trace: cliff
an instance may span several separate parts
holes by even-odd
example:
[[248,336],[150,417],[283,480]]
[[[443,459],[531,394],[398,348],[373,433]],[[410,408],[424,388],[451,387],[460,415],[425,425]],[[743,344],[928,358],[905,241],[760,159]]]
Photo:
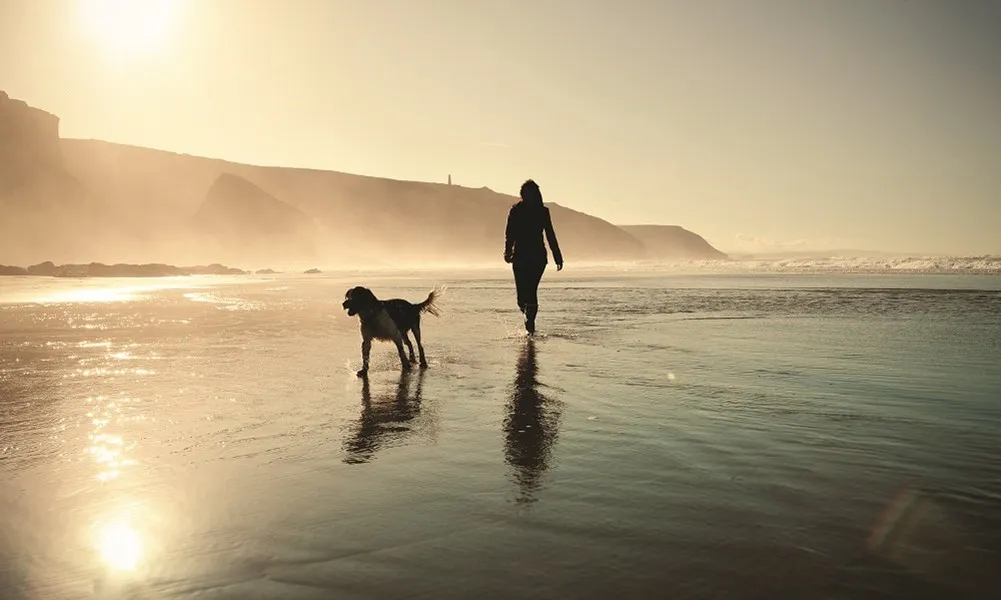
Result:
[[6,92],[0,90],[0,192],[11,189],[15,186],[26,182],[37,173],[61,168],[62,162],[59,133],[59,117],[44,111],[30,106],[23,101],[10,98]]
[[655,225],[635,225],[633,226],[619,226],[622,230],[628,233],[643,244],[645,248],[645,259],[650,260],[689,260],[726,259],[727,255],[715,248],[699,235],[679,226]]
[[[123,218],[135,218],[132,198],[145,198],[141,217],[147,220],[133,227],[145,231],[145,223],[157,222],[159,233],[171,231],[174,237],[187,235],[184,221],[201,210],[208,190],[224,172],[244,180],[271,199],[295,208],[316,224],[315,254],[330,264],[418,264],[426,262],[499,262],[503,252],[503,236],[508,209],[518,198],[485,188],[396,180],[318,170],[255,166],[91,140],[63,140],[63,151],[73,172],[117,206]],[[569,261],[631,260],[644,257],[644,246],[628,233],[602,219],[548,202],[561,245]],[[185,260],[235,261],[234,257],[213,252],[203,257],[190,257]],[[146,236],[155,240],[158,232],[151,232]]]
[[[58,118],[3,95],[0,99],[0,183],[0,257],[0,261],[29,264],[44,260],[84,263],[98,259],[108,263],[225,263],[253,267],[301,268],[314,265],[347,266],[501,263],[506,213],[517,198],[484,188],[395,180],[319,170],[255,166],[99,141],[58,139]],[[599,218],[548,202],[563,252],[569,262],[639,260],[650,258],[714,258],[723,256],[697,236],[680,228],[623,229]]]
[[0,257],[10,260],[27,261],[40,256],[66,259],[95,244],[102,236],[101,204],[65,167],[59,135],[59,119],[54,115],[11,98],[0,90]]

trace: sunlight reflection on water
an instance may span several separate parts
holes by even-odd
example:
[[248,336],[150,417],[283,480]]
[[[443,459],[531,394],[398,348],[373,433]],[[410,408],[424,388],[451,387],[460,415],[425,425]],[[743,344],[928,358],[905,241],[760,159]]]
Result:
[[70,304],[129,302],[144,299],[158,291],[177,289],[200,289],[227,281],[226,277],[198,276],[147,278],[93,278],[83,279],[61,278],[8,278],[4,283],[0,297],[0,304],[7,303]]
[[98,532],[96,542],[96,546],[103,561],[109,566],[118,570],[133,570],[138,566],[143,554],[143,544],[138,532],[126,520],[118,520],[100,524],[97,528]]
[[122,287],[124,288],[86,289],[68,291],[42,297],[37,300],[41,303],[70,303],[93,302],[105,302],[126,301],[133,300],[139,297],[140,288]]

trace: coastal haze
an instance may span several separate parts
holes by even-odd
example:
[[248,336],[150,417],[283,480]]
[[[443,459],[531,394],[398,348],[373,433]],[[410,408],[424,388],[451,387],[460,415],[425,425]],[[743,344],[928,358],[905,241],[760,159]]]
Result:
[[[1001,253],[995,224],[1000,222],[1001,86],[999,79],[1001,8],[989,0],[817,4],[778,0],[750,3],[732,0],[601,3],[515,0],[498,5],[488,0],[365,3],[293,1],[275,8],[269,0],[202,2],[191,0],[5,0],[0,5],[0,89],[60,117],[65,138],[92,139],[251,164],[354,173],[403,181],[446,182],[513,195],[526,177],[538,178],[546,199],[618,225],[670,224],[693,230],[726,254],[837,250],[971,256]],[[214,179],[211,175],[188,192],[200,200]],[[279,201],[300,202],[255,180]]]
[[[1001,11],[995,3],[623,2],[310,2],[142,0],[0,0],[0,599],[161,598],[728,598],[876,599],[991,598],[1001,587],[1001,235],[1001,76]],[[523,180],[538,180],[567,264],[544,271],[536,333],[528,337],[504,251],[505,223]],[[421,318],[429,369],[402,374],[393,344],[374,343],[369,376],[362,378],[360,324],[340,307],[347,289],[360,284],[384,299],[424,300],[436,288],[441,315]]]
[[[502,238],[507,210],[517,199],[486,189],[434,183],[400,181],[327,171],[253,166],[90,140],[66,140],[58,137],[59,118],[0,92],[4,162],[0,169],[5,185],[2,254],[18,263],[53,262],[173,262],[179,264],[222,262],[260,268],[326,266],[345,267],[496,263],[503,250]],[[679,227],[644,227],[636,235],[601,219],[550,202],[551,210],[567,253],[580,262],[636,260],[710,259],[726,257],[698,235]]]

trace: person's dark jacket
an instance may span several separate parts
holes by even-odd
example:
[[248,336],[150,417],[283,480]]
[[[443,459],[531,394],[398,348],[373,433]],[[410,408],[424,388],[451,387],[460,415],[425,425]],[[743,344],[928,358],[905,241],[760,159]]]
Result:
[[557,265],[562,265],[563,259],[553,227],[549,209],[540,203],[531,204],[521,201],[512,206],[508,216],[505,239],[505,258],[506,262],[541,264],[547,264],[547,252],[543,237],[544,233]]

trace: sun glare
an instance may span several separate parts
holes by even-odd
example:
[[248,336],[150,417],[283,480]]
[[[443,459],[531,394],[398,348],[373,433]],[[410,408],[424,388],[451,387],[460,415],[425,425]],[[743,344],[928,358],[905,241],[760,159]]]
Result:
[[114,569],[123,570],[134,570],[139,563],[142,553],[142,544],[139,536],[133,528],[122,522],[116,522],[105,525],[100,529],[97,544],[98,550],[103,560]]
[[172,26],[177,18],[182,0],[78,0],[78,14],[83,27],[119,57],[147,53],[160,50],[166,42]]

